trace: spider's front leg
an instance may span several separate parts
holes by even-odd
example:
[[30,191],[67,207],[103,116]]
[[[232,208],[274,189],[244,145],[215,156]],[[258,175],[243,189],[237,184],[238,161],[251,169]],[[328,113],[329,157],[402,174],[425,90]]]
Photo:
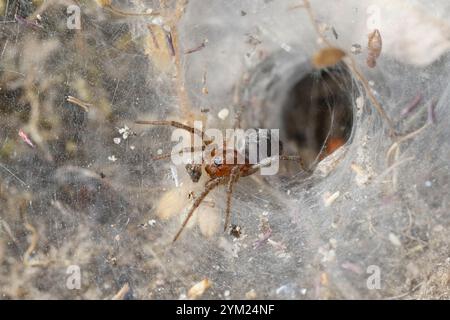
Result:
[[224,232],[225,232],[229,224],[231,209],[231,204],[233,188],[234,183],[238,180],[240,173],[240,168],[238,165],[232,168],[228,182],[227,189],[227,195],[226,212],[224,228]]
[[137,124],[153,125],[164,126],[169,126],[185,130],[193,134],[197,135],[203,139],[204,144],[208,144],[212,140],[204,133],[205,132],[194,127],[189,126],[177,121],[165,120],[139,120],[134,122]]
[[303,159],[301,156],[293,155],[281,155],[280,157],[279,155],[279,160],[295,161],[298,162],[303,170],[308,172],[311,170],[305,166]]
[[299,163],[303,170],[307,172],[311,172],[311,170],[310,169],[305,167],[303,161],[303,160],[300,156],[292,155],[280,155],[280,156],[275,156],[268,158],[265,159],[258,163],[254,165],[248,170],[240,175],[244,177],[252,175],[253,174],[260,170],[262,167],[266,167],[272,165],[272,161],[276,160],[276,157],[278,157],[278,161],[284,160],[291,161],[295,161]]
[[[204,144],[202,147],[191,147],[185,148],[179,151],[179,154],[186,153],[192,153],[203,152],[205,149],[206,148]],[[160,155],[154,156],[153,155],[152,160],[156,161],[159,160],[168,159],[172,157],[175,153],[173,152],[164,154]]]
[[195,211],[203,201],[208,194],[216,187],[225,181],[226,180],[222,177],[218,177],[210,180],[205,184],[205,190],[196,198],[195,199],[182,225],[177,233],[174,238],[173,241],[174,242],[177,240]]

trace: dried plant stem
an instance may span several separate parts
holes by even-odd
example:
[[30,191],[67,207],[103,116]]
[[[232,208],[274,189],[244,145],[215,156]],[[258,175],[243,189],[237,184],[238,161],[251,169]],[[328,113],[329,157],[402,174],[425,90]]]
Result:
[[407,296],[410,295],[416,291],[425,284],[425,281],[422,281],[410,290],[406,292],[405,293],[390,297],[383,299],[386,300],[397,300]]
[[85,112],[89,112],[89,108],[92,107],[92,104],[88,103],[85,102],[72,96],[67,96],[66,101],[68,102],[76,105],[83,109]]
[[[165,23],[169,30],[170,31],[164,30],[170,34],[170,45],[172,48],[176,75],[176,87],[178,99],[183,117],[189,119],[194,117],[193,109],[191,105],[189,97],[185,87],[184,70],[181,58],[178,33],[177,28],[177,24],[184,14],[188,0],[177,0],[174,10],[169,10],[163,15],[169,20]],[[161,6],[168,6],[165,1],[161,1]]]
[[413,138],[423,131],[425,129],[431,124],[428,123],[423,126],[415,131],[412,132],[402,137],[398,138],[398,140],[394,142],[388,150],[386,157],[386,160],[389,165],[390,161],[393,152],[400,148],[399,147],[399,146],[401,143]]
[[138,12],[130,12],[124,11],[110,4],[104,6],[105,9],[114,14],[122,16],[150,16],[148,17],[157,16],[161,14],[157,11],[145,12],[140,13]]
[[30,257],[31,255],[35,250],[37,246],[39,239],[39,235],[35,227],[29,223],[30,222],[25,221],[24,225],[27,231],[31,232],[32,234],[31,241],[29,246],[24,254],[23,258],[23,262],[26,268],[27,267],[35,267],[40,266],[44,267],[48,265],[51,261],[50,260],[46,261],[30,261]]
[[[375,108],[380,115],[387,123],[389,128],[390,134],[393,138],[396,135],[393,122],[386,113],[384,109],[373,94],[367,80],[362,73],[358,68],[354,59],[344,50],[343,50],[346,54],[346,59],[343,60],[346,65],[353,73],[356,77],[361,83],[368,97]],[[303,0],[304,7],[308,15],[315,30],[321,41],[329,47],[335,47],[329,40],[324,37],[319,27],[309,1],[310,0]],[[346,61],[347,58],[350,61]]]
[[26,130],[34,141],[40,148],[42,150],[47,161],[52,162],[53,158],[50,152],[46,143],[39,132],[40,109],[39,94],[36,94],[33,84],[34,72],[30,72],[27,78],[25,83],[26,91],[26,97],[31,107],[30,116],[28,123],[26,126]]
[[128,283],[126,283],[112,298],[112,300],[123,300],[128,292],[130,291],[130,288]]
[[380,115],[388,124],[391,137],[395,137],[396,134],[393,122],[386,113],[384,109],[373,94],[373,93],[369,85],[367,80],[360,71],[357,66],[354,60],[351,56],[347,55],[347,57],[350,61],[350,63],[344,61],[351,71],[355,74],[358,79],[362,84],[369,98],[373,105]]

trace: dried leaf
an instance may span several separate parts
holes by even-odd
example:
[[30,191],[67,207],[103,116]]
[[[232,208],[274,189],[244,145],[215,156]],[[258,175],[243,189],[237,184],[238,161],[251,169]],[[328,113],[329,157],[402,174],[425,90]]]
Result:
[[197,283],[189,289],[188,293],[187,294],[189,299],[196,299],[202,296],[207,289],[211,286],[211,282],[206,278],[205,279]]
[[326,48],[322,49],[313,56],[312,62],[315,67],[319,69],[333,66],[339,62],[345,55],[345,53],[342,49],[335,48],[329,47],[331,48]]
[[382,48],[382,40],[381,35],[378,29],[376,29],[368,35],[368,56],[366,61],[368,66],[373,69],[376,65],[376,61],[379,56],[380,56]]

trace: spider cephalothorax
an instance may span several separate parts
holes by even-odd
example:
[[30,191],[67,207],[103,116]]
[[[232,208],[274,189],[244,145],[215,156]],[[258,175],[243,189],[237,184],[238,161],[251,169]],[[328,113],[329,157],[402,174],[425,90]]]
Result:
[[[247,158],[245,160],[243,164],[238,164],[237,160],[239,151],[235,150],[226,150],[220,149],[218,150],[213,150],[211,159],[205,162],[205,170],[211,178],[224,177],[230,176],[234,168],[238,168],[241,176],[245,175],[252,167]],[[226,162],[226,155],[227,151],[232,154],[234,160],[231,164]]]

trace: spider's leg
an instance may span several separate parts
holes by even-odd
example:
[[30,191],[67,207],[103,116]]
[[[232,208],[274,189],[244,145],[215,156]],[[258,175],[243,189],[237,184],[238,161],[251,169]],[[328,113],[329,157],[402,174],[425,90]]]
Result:
[[241,123],[243,108],[242,106],[239,106],[235,108],[234,124],[233,127],[235,129],[240,129],[241,127]]
[[[276,156],[262,160],[261,162],[260,162],[254,165],[248,170],[245,173],[241,174],[243,177],[251,175],[257,172],[260,168],[270,166],[272,162],[272,161],[276,159]],[[278,159],[281,160],[295,161],[299,162],[303,170],[306,171],[310,172],[310,169],[306,168],[303,163],[303,159],[299,156],[280,155],[282,156],[278,156]]]
[[221,183],[223,182],[223,178],[215,178],[213,179],[208,181],[205,185],[205,189],[199,196],[195,198],[195,200],[190,209],[182,225],[177,233],[174,238],[173,241],[174,242],[177,240],[195,211],[204,199],[209,193],[212,190],[216,187]]
[[233,184],[238,180],[239,176],[240,169],[239,166],[235,166],[231,171],[231,173],[228,181],[227,190],[227,195],[226,212],[224,228],[224,232],[225,232],[229,224],[231,209],[231,204],[233,188]]
[[295,155],[281,155],[280,157],[279,155],[279,160],[295,161],[300,163],[301,168],[305,171],[310,171],[310,169],[305,166],[304,163],[303,158],[299,156]]
[[173,127],[182,129],[187,131],[193,134],[195,134],[202,138],[206,141],[210,141],[210,138],[202,131],[198,129],[181,123],[181,122],[166,120],[138,120],[140,121],[135,121],[136,124],[145,124],[152,125],[167,126],[171,126]]
[[254,165],[248,170],[244,173],[241,173],[240,176],[244,177],[249,176],[257,172],[261,167],[261,166],[257,164],[255,165]]
[[[205,147],[204,145],[201,147],[194,147],[186,148],[182,149],[179,153],[190,152],[194,153],[204,151]],[[170,153],[159,155],[152,157],[152,160],[156,160],[154,161],[160,160],[172,158],[171,157],[173,153],[174,152]]]

